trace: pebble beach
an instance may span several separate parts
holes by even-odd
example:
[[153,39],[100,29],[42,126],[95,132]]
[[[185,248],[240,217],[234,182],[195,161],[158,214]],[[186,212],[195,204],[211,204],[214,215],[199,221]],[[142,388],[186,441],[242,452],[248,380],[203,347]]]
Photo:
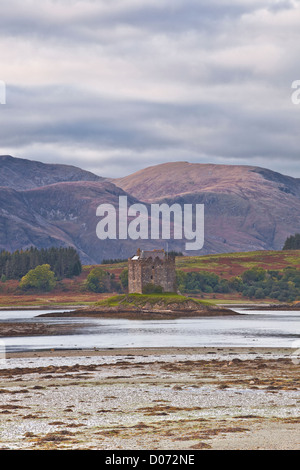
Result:
[[8,354],[0,363],[0,448],[11,450],[85,449],[106,450],[300,450],[300,362],[293,349],[262,348],[137,348],[133,349],[121,349],[29,352]]

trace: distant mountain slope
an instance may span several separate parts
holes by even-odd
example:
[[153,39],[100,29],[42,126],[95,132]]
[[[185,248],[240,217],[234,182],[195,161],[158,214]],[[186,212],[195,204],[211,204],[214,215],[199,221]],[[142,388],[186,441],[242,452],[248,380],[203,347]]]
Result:
[[182,204],[205,204],[205,244],[202,253],[218,253],[234,251],[244,251],[269,249],[281,249],[287,236],[300,231],[300,180],[266,169],[250,166],[199,164],[183,162],[176,162],[153,166],[137,172],[126,177],[112,180],[118,186],[137,198],[149,202],[165,201],[171,204],[176,202]]
[[0,186],[5,186],[17,190],[31,189],[59,182],[74,181],[101,181],[105,179],[92,173],[70,165],[56,164],[47,164],[40,162],[17,158],[7,155],[2,155],[0,158]]
[[[147,205],[153,202],[164,201],[170,204],[205,204],[205,247],[198,252],[188,250],[187,255],[281,249],[287,236],[300,231],[300,180],[265,169],[249,166],[212,165],[192,164],[184,162],[169,163],[148,168],[123,178],[107,180],[74,167],[62,165],[47,165],[11,157],[0,157],[0,249],[12,251],[33,246],[40,248],[54,246],[72,246],[77,249],[84,264],[95,264],[109,258],[126,258],[136,252],[138,246],[145,249],[166,248],[166,240],[99,240],[96,235],[96,228],[99,218],[95,215],[98,204],[111,203],[117,210],[120,195],[128,195],[128,205],[147,200]],[[171,240],[167,241],[169,250],[185,251],[185,240]]]
[[235,194],[245,198],[254,197],[259,197],[263,194],[267,194],[270,189],[276,189],[284,193],[291,194],[300,197],[300,180],[269,170],[253,166],[203,164],[183,162],[172,162],[149,167],[122,178],[111,179],[112,182],[137,198],[146,201],[151,202],[165,198],[170,198],[192,194],[196,194],[204,192],[228,194]]
[[[12,252],[18,249],[24,249],[34,246],[40,248],[45,248],[53,246],[72,246],[78,251],[84,264],[96,264],[101,262],[103,258],[126,258],[136,251],[136,241],[126,240],[121,243],[117,240],[99,240],[96,235],[96,226],[100,219],[96,214],[96,210],[99,204],[111,204],[117,208],[119,203],[119,196],[126,195],[123,190],[106,181],[96,182],[82,182],[75,182],[59,183],[31,190],[18,191],[5,187],[0,187],[0,250],[4,249]],[[128,194],[128,201],[129,205],[139,202]]]

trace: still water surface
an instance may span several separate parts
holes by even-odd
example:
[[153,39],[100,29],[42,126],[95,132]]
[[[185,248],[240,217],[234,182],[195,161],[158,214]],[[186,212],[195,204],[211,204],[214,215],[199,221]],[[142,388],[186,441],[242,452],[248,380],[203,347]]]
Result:
[[7,352],[52,349],[130,348],[135,347],[258,347],[300,347],[300,311],[294,312],[284,311],[280,312],[272,311],[248,311],[244,309],[235,309],[241,316],[191,318],[171,320],[153,320],[99,319],[83,318],[79,319],[69,318],[38,318],[38,315],[50,312],[43,310],[30,310],[0,311],[0,321],[29,322],[27,321],[43,322],[48,324],[71,323],[76,323],[81,326],[80,333],[70,335],[50,336],[6,337],[1,339],[5,346]]

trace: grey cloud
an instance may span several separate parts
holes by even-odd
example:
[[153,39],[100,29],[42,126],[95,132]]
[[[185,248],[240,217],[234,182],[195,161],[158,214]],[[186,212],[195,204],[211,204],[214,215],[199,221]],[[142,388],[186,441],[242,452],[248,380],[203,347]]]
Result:
[[0,130],[0,137],[3,146],[11,145],[19,147],[31,141],[64,143],[77,142],[114,147],[137,148],[142,149],[146,147],[154,148],[160,146],[171,145],[171,140],[161,136],[157,138],[146,123],[160,116],[166,120],[173,105],[161,105],[132,101],[119,101],[109,100],[95,94],[84,93],[79,89],[60,86],[25,88],[11,87],[8,99],[10,103],[5,110],[6,119]]
[[[272,110],[258,111],[227,103],[213,103],[208,100],[201,103],[191,104],[152,103],[132,101],[124,102],[110,100],[91,94],[80,94],[78,90],[66,90],[62,87],[46,87],[38,89],[15,89],[11,97],[12,104],[7,108],[6,121],[1,127],[0,134],[2,146],[20,148],[31,142],[38,142],[42,145],[50,142],[58,147],[74,144],[95,149],[106,149],[108,153],[122,149],[124,166],[131,152],[135,155],[142,153],[146,154],[159,152],[162,157],[165,152],[173,151],[174,160],[183,155],[204,154],[209,158],[220,156],[245,160],[258,155],[263,156],[267,159],[281,156],[288,152],[290,160],[298,157],[298,141],[295,137],[297,130],[297,123],[294,119],[295,115],[287,111],[278,118]],[[211,132],[206,133],[208,127]]]
[[274,12],[279,12],[283,10],[290,10],[295,8],[295,6],[293,2],[289,0],[279,0],[275,2],[273,2],[269,5],[268,10]]
[[[49,38],[67,40],[93,41],[97,39],[99,32],[103,31],[106,33],[100,36],[103,42],[112,40],[116,28],[123,25],[145,31],[160,32],[164,34],[196,30],[217,30],[223,20],[229,21],[237,18],[243,14],[254,11],[259,2],[228,1],[214,0],[207,2],[197,0],[162,2],[129,4],[125,1],[106,9],[100,8],[106,2],[88,2],[82,3],[83,7],[79,10],[80,2],[73,1],[67,2],[58,2],[39,4],[39,8],[29,9],[19,0],[11,0],[10,5],[3,8],[0,21],[1,29],[0,35],[29,36],[44,39]],[[61,11],[54,12],[59,6],[66,7]]]
[[145,27],[157,31],[159,30],[164,32],[169,31],[175,32],[203,28],[210,26],[215,26],[221,20],[225,18],[227,19],[231,17],[235,18],[250,10],[251,7],[246,7],[241,3],[213,1],[209,2],[189,1],[188,4],[185,0],[184,2],[171,2],[167,5],[159,7],[148,5],[145,7],[141,6],[131,10],[122,12],[112,17],[111,20],[121,23],[136,26],[140,28]]
[[[106,176],[121,175],[155,163],[176,160],[249,163],[253,161],[267,167],[281,168],[285,165],[294,172],[298,171],[300,109],[290,103],[290,83],[298,78],[299,33],[290,30],[284,22],[279,36],[262,22],[255,29],[250,21],[245,29],[243,19],[248,14],[253,22],[261,7],[278,17],[295,6],[291,1],[213,0],[209,2],[175,0],[156,2],[116,2],[112,8],[100,9],[106,2],[53,2],[51,14],[47,15],[46,3],[33,10],[15,10],[22,1],[11,0],[2,11],[0,39],[14,38],[15,44],[8,64],[3,64],[3,71],[21,62],[13,83],[7,83],[7,103],[0,114],[0,140],[5,152],[22,156],[71,163]],[[35,76],[26,62],[34,59],[35,54],[43,62],[35,64]],[[28,47],[28,56],[23,57],[20,45]],[[58,7],[70,7],[69,16],[65,8],[61,14]],[[110,75],[102,77],[108,71],[115,82],[110,86]],[[85,4],[94,8],[84,8]]]

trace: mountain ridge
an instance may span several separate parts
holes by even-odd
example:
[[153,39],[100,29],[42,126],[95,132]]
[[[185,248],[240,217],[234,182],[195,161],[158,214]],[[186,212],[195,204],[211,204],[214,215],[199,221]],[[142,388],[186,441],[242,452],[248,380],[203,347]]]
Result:
[[71,165],[46,163],[13,157],[10,155],[0,155],[0,186],[7,186],[17,190],[31,189],[59,182],[76,181],[103,181],[105,178],[96,175],[90,172]]
[[[216,253],[281,249],[287,236],[300,231],[300,179],[283,175],[274,171],[254,166],[199,164],[184,162],[166,163],[149,167],[122,178],[104,178],[71,166],[48,164],[26,160],[24,164],[13,157],[7,156],[0,158],[0,249],[12,251],[31,247],[46,248],[53,246],[73,246],[79,253],[84,264],[98,264],[104,259],[124,259],[136,252],[137,246],[145,249],[166,248],[166,240],[99,240],[96,235],[96,227],[99,219],[95,214],[99,204],[111,204],[118,209],[119,196],[127,196],[129,206],[135,203],[151,204],[165,202],[169,204],[205,204],[205,242],[202,250],[185,252],[185,240],[168,240],[169,250],[181,251],[188,255],[200,255]],[[3,167],[15,168],[15,172],[3,182]]]
[[[205,163],[171,162],[148,167],[132,174],[121,178],[109,179],[115,184],[138,198],[149,202],[167,197],[169,198],[181,194],[189,194],[202,191],[229,192],[239,189],[241,195],[246,183],[250,185],[259,183],[259,178],[262,178],[273,183],[277,183],[281,185],[283,189],[292,192],[292,188],[300,198],[300,179],[294,178],[290,176],[286,176],[268,169],[247,165],[222,165]],[[236,188],[232,187],[235,183]]]

